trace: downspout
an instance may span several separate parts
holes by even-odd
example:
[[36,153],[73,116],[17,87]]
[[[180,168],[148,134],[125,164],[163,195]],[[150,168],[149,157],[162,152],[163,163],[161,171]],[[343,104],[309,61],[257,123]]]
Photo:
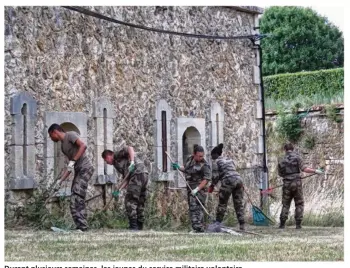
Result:
[[[263,147],[263,164],[262,162],[263,170],[263,175],[260,184],[260,209],[266,208],[268,213],[268,207],[267,203],[269,198],[263,196],[262,191],[268,189],[269,185],[268,178],[267,157],[266,144],[266,131],[265,124],[266,126],[265,111],[265,107],[264,90],[262,70],[262,51],[260,43],[255,42],[260,40],[265,37],[269,37],[273,35],[270,34],[259,34],[254,38],[250,39],[253,44],[254,48],[258,49],[259,57],[259,66],[258,64],[259,70],[260,82],[259,89],[261,105],[262,121],[261,132]],[[254,27],[254,31],[260,28],[258,27]]]
[[[262,68],[262,50],[260,44],[256,44],[257,47],[259,51],[259,66],[260,80],[261,92],[262,112],[262,127],[263,147],[263,174],[264,174],[261,186],[260,192],[263,190],[268,189],[269,185],[268,176],[267,159],[266,144],[266,130],[265,123],[266,125],[265,114],[265,110],[264,89],[263,81]],[[268,199],[263,197],[262,192],[260,195],[260,207],[263,208],[265,203],[266,204]]]

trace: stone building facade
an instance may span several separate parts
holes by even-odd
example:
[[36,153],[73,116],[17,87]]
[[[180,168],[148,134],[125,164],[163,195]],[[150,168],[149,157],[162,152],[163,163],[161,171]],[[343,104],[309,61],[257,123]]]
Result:
[[[261,107],[258,51],[249,39],[229,40],[213,40],[190,38],[156,33],[137,29],[97,19],[60,7],[5,7],[5,164],[6,206],[22,206],[33,190],[45,187],[59,175],[66,162],[59,149],[48,137],[47,130],[52,123],[58,123],[66,130],[76,130],[88,146],[87,153],[94,164],[96,170],[89,187],[89,196],[93,196],[102,189],[106,190],[119,179],[112,167],[104,164],[100,155],[104,149],[115,149],[124,144],[130,145],[145,158],[152,184],[164,182],[174,191],[183,189],[184,184],[170,167],[170,161],[166,158],[165,150],[180,163],[190,153],[194,143],[204,146],[208,160],[212,147],[224,141],[226,155],[233,157],[239,169],[249,170],[262,165],[261,126]],[[263,11],[256,7],[92,7],[93,11],[123,21],[155,28],[198,34],[227,36],[250,35],[258,34],[258,16]],[[258,186],[246,179],[252,191],[258,191]],[[70,191],[68,185],[64,190],[68,196]]]

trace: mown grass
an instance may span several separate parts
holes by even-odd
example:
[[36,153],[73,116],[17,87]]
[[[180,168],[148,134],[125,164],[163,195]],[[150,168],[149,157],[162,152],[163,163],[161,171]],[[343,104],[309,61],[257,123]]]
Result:
[[259,236],[249,235],[235,236],[228,234],[190,234],[186,232],[160,232],[149,230],[138,232],[131,232],[123,230],[108,229],[96,230],[85,233],[72,233],[66,234],[47,231],[19,230],[5,230],[5,261],[228,261],[232,260],[240,261],[344,261],[344,245],[343,228],[336,228],[304,227],[301,231],[290,227],[284,230],[280,230],[273,227],[256,227],[252,226],[248,228],[263,235]]

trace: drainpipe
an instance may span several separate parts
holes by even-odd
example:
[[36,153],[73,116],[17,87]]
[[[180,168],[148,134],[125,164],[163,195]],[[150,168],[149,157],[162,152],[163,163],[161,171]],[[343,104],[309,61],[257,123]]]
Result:
[[[260,86],[260,96],[262,111],[262,127],[263,149],[263,174],[262,179],[260,185],[260,208],[262,209],[265,207],[269,213],[268,203],[268,199],[266,195],[265,198],[262,194],[262,190],[266,190],[269,186],[268,179],[267,156],[266,147],[266,143],[265,112],[264,88],[263,84],[262,65],[262,50],[260,44],[255,42],[261,40],[262,38],[272,36],[271,34],[257,34],[255,38],[250,39],[254,46],[254,47],[258,49],[259,55],[259,64]],[[255,30],[259,29],[259,27],[254,27],[254,31]]]
[[[259,52],[259,65],[260,81],[261,91],[260,89],[261,94],[260,99],[261,97],[262,107],[262,126],[263,146],[263,177],[260,189],[260,191],[267,189],[268,189],[269,185],[268,178],[267,158],[266,145],[266,141],[265,114],[265,110],[264,89],[263,83],[262,66],[262,50],[260,44],[256,44],[257,47]],[[268,201],[267,197],[264,198],[262,194],[260,196],[260,207],[263,208],[265,204],[266,205]]]

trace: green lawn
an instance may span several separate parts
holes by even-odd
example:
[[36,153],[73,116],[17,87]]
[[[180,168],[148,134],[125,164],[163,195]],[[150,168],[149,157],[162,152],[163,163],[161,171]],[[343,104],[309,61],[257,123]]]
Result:
[[135,233],[124,230],[93,230],[86,233],[57,233],[50,231],[16,230],[5,230],[5,261],[231,261],[344,261],[344,229],[339,227],[305,227],[301,230],[295,230],[292,226],[284,230],[280,230],[275,227],[256,227],[250,226],[249,230],[262,234],[261,236],[249,235],[236,236],[228,234],[190,234],[186,232],[161,232],[149,230]]

